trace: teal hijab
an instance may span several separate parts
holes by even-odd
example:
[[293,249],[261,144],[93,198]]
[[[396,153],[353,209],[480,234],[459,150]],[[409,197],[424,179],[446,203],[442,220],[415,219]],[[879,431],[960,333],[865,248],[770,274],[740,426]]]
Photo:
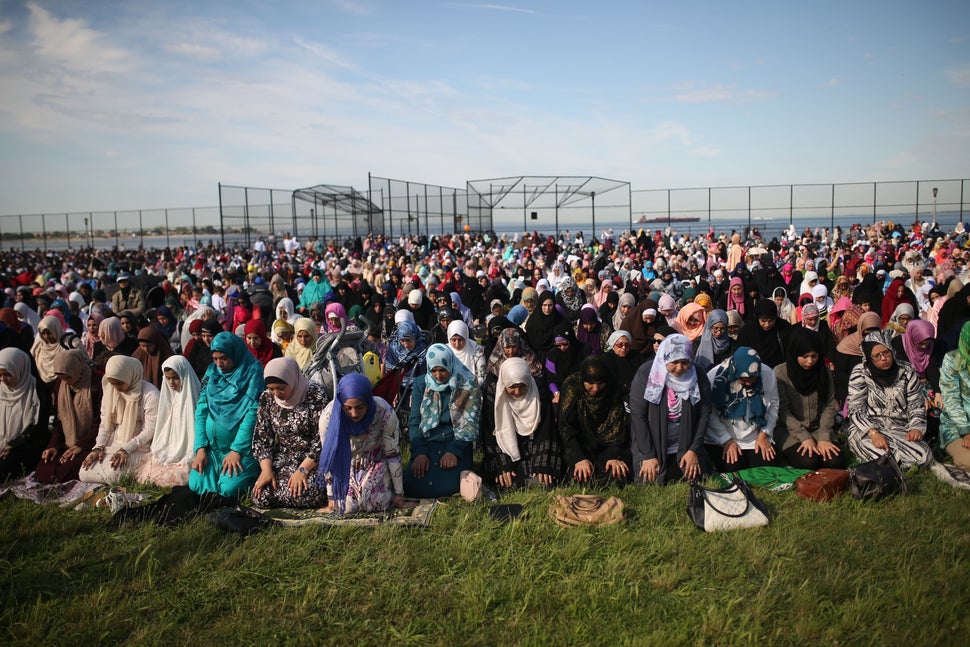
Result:
[[240,337],[228,332],[221,332],[214,337],[211,344],[211,351],[224,353],[232,360],[234,367],[230,372],[223,372],[213,363],[207,368],[203,381],[205,385],[205,393],[211,417],[218,421],[222,427],[237,428],[265,388],[262,366],[250,352],[245,343]]

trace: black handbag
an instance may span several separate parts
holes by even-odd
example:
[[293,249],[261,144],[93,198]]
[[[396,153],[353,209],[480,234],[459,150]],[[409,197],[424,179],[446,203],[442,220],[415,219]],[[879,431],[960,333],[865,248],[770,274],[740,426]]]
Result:
[[281,526],[280,522],[270,518],[254,509],[240,505],[233,507],[225,507],[210,513],[207,518],[219,528],[228,532],[232,532],[247,536],[275,526]]
[[908,495],[908,487],[903,474],[897,462],[890,453],[886,453],[873,460],[849,468],[849,487],[854,498],[864,500],[877,500],[900,493]]
[[736,475],[731,485],[720,489],[708,489],[693,481],[690,484],[687,508],[688,515],[697,528],[706,532],[763,526],[769,523],[768,511],[764,503],[755,496],[746,482]]

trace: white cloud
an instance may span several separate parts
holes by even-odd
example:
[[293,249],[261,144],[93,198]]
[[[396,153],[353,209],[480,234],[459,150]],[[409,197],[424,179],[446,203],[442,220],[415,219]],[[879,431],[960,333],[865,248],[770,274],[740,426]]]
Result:
[[734,86],[715,85],[711,87],[694,87],[686,88],[682,91],[674,95],[673,100],[682,103],[704,103],[718,101],[726,101],[734,98]]
[[212,61],[219,60],[222,56],[222,52],[218,49],[214,47],[192,43],[173,43],[165,45],[164,49],[171,53],[183,55],[189,58],[207,61]]
[[688,149],[688,153],[693,156],[709,158],[714,158],[719,157],[721,153],[720,149],[714,146],[705,145],[707,146],[699,146]]
[[970,86],[970,63],[964,63],[948,70],[945,73],[948,79],[954,84],[960,86]]
[[680,123],[672,121],[666,121],[657,125],[652,132],[658,141],[665,141],[673,139],[678,139],[685,147],[690,145],[695,142],[690,131],[687,127]]
[[86,74],[115,73],[128,69],[130,65],[130,58],[125,50],[107,43],[103,34],[87,26],[84,21],[70,18],[59,19],[37,4],[32,2],[27,5],[30,11],[29,29],[33,37],[33,45],[42,58],[57,64],[65,69]]
[[449,2],[444,5],[459,8],[479,9],[486,10],[530,14],[538,14],[535,10],[519,7],[491,4],[467,3],[461,3]]

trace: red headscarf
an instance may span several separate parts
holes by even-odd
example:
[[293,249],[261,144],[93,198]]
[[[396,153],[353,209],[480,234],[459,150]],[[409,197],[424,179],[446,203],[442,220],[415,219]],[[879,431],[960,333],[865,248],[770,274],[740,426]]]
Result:
[[[919,308],[914,296],[910,290],[906,287],[902,278],[897,278],[892,281],[887,289],[882,302],[882,322],[884,327],[888,323],[898,305],[902,303],[908,303],[913,306],[915,312],[919,312]],[[897,294],[899,288],[903,288],[903,296],[898,298]]]
[[252,334],[259,335],[261,342],[259,347],[254,349],[247,343],[247,347],[255,358],[265,367],[268,362],[273,359],[274,353],[274,344],[267,335],[266,327],[263,319],[251,319],[245,323],[245,335],[248,336]]

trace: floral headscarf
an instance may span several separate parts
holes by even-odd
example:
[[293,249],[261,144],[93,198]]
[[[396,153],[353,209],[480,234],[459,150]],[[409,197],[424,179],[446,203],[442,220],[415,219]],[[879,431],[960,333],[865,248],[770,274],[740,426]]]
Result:
[[[426,358],[428,370],[425,383],[425,390],[420,407],[420,430],[426,438],[439,425],[442,412],[442,403],[446,395],[450,395],[449,410],[456,440],[472,442],[478,438],[481,403],[481,392],[473,374],[457,359],[449,347],[443,344],[432,344],[428,350]],[[447,382],[441,384],[433,377],[431,370],[438,367],[443,367],[451,374]]]
[[[766,423],[767,407],[761,377],[762,366],[760,358],[754,349],[742,346],[737,349],[731,359],[725,364],[718,367],[712,386],[713,404],[720,414],[726,419],[742,419],[750,411],[750,420],[763,427]],[[739,380],[745,377],[757,377],[756,381],[749,387],[744,386]]]

